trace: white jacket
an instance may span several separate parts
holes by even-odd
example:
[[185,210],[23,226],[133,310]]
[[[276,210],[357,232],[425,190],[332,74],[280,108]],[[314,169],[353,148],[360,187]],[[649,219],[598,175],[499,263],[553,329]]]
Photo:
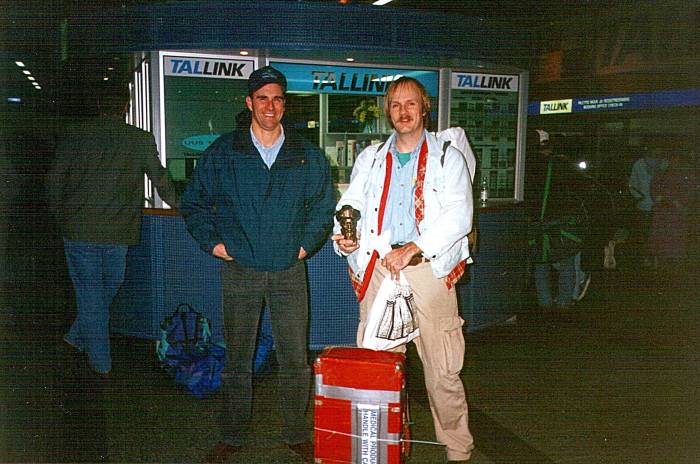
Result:
[[[424,218],[419,227],[421,235],[415,241],[425,257],[429,258],[434,276],[440,279],[449,274],[461,260],[470,259],[467,236],[472,227],[473,203],[471,177],[464,158],[457,148],[449,146],[442,161],[442,145],[435,136],[426,132],[428,151],[424,189]],[[377,235],[378,213],[384,183],[386,154],[395,136],[394,133],[378,152],[379,144],[371,145],[361,152],[355,162],[349,186],[338,203],[336,211],[344,205],[350,205],[362,213],[358,225],[360,248],[348,256],[348,261],[356,277],[361,279],[372,252],[381,241]],[[336,220],[334,233],[340,233],[340,227]],[[336,253],[343,255],[335,244]]]

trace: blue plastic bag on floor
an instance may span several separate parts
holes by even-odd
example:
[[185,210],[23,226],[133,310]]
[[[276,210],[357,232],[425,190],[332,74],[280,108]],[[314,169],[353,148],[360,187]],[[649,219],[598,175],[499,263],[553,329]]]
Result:
[[176,384],[181,385],[194,396],[198,398],[203,398],[212,394],[219,390],[222,383],[221,376],[225,363],[225,349],[221,346],[211,343],[211,332],[208,318],[196,311],[188,304],[180,304],[172,316],[165,319],[161,324],[161,336],[156,346],[157,355],[163,367],[170,376],[174,378]]
[[185,355],[174,370],[174,379],[175,383],[182,386],[194,396],[201,399],[206,397],[214,393],[220,389],[222,384],[222,378],[221,374],[225,363],[225,349],[217,345],[210,345],[206,353],[201,354]]

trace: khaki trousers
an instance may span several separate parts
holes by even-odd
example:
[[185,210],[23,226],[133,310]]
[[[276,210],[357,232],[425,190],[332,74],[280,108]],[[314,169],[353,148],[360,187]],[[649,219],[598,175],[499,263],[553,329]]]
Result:
[[[447,446],[447,460],[468,460],[474,445],[468,425],[468,409],[464,387],[459,375],[462,368],[465,354],[465,344],[462,330],[463,320],[459,317],[455,287],[448,289],[443,280],[434,277],[429,262],[413,266],[408,266],[403,271],[412,288],[416,306],[416,316],[421,335],[413,340],[423,365],[424,374],[437,440]],[[360,320],[357,336],[357,345],[362,346],[366,318],[382,282],[389,271],[378,263],[375,269],[364,299],[360,305]],[[393,350],[405,352],[405,345]]]

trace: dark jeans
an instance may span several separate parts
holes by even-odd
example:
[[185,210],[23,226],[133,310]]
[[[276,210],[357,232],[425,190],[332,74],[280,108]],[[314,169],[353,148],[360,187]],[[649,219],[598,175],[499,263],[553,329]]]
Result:
[[79,350],[87,353],[90,365],[95,371],[104,373],[110,371],[112,367],[109,334],[109,307],[124,279],[128,246],[64,240],[64,249],[69,273],[75,290],[77,306],[77,316],[64,340]]
[[[574,303],[573,296],[576,285],[575,255],[560,259],[558,262],[550,263],[535,263],[534,268],[534,275],[536,287],[538,305],[544,308],[553,306],[555,304],[560,307],[567,307]],[[556,298],[553,298],[552,291],[552,276],[554,270],[558,275],[558,294]]]
[[276,272],[260,272],[243,267],[234,261],[225,263],[221,272],[224,313],[224,331],[227,350],[227,363],[223,377],[222,405],[220,409],[220,424],[224,442],[239,446],[245,442],[251,429],[253,360],[259,323],[264,300],[270,309],[278,366],[278,383],[279,405],[283,418],[282,440],[289,444],[299,443],[309,439],[305,416],[310,390],[310,370],[307,359],[308,299],[305,264],[301,261],[287,270]]

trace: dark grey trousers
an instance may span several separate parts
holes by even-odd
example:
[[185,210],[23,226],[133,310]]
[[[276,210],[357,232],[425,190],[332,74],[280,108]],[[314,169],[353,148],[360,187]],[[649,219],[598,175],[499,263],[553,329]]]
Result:
[[264,300],[270,309],[278,366],[278,385],[279,407],[283,420],[282,440],[290,445],[309,440],[305,416],[309,398],[311,377],[307,356],[307,338],[309,313],[306,269],[303,260],[288,269],[277,272],[261,272],[246,268],[235,262],[226,262],[221,273],[224,311],[224,332],[227,349],[227,363],[223,376],[223,391],[219,397],[222,402],[220,409],[220,423],[223,441],[236,446],[243,445],[251,433],[253,357],[255,352],[257,332]]

